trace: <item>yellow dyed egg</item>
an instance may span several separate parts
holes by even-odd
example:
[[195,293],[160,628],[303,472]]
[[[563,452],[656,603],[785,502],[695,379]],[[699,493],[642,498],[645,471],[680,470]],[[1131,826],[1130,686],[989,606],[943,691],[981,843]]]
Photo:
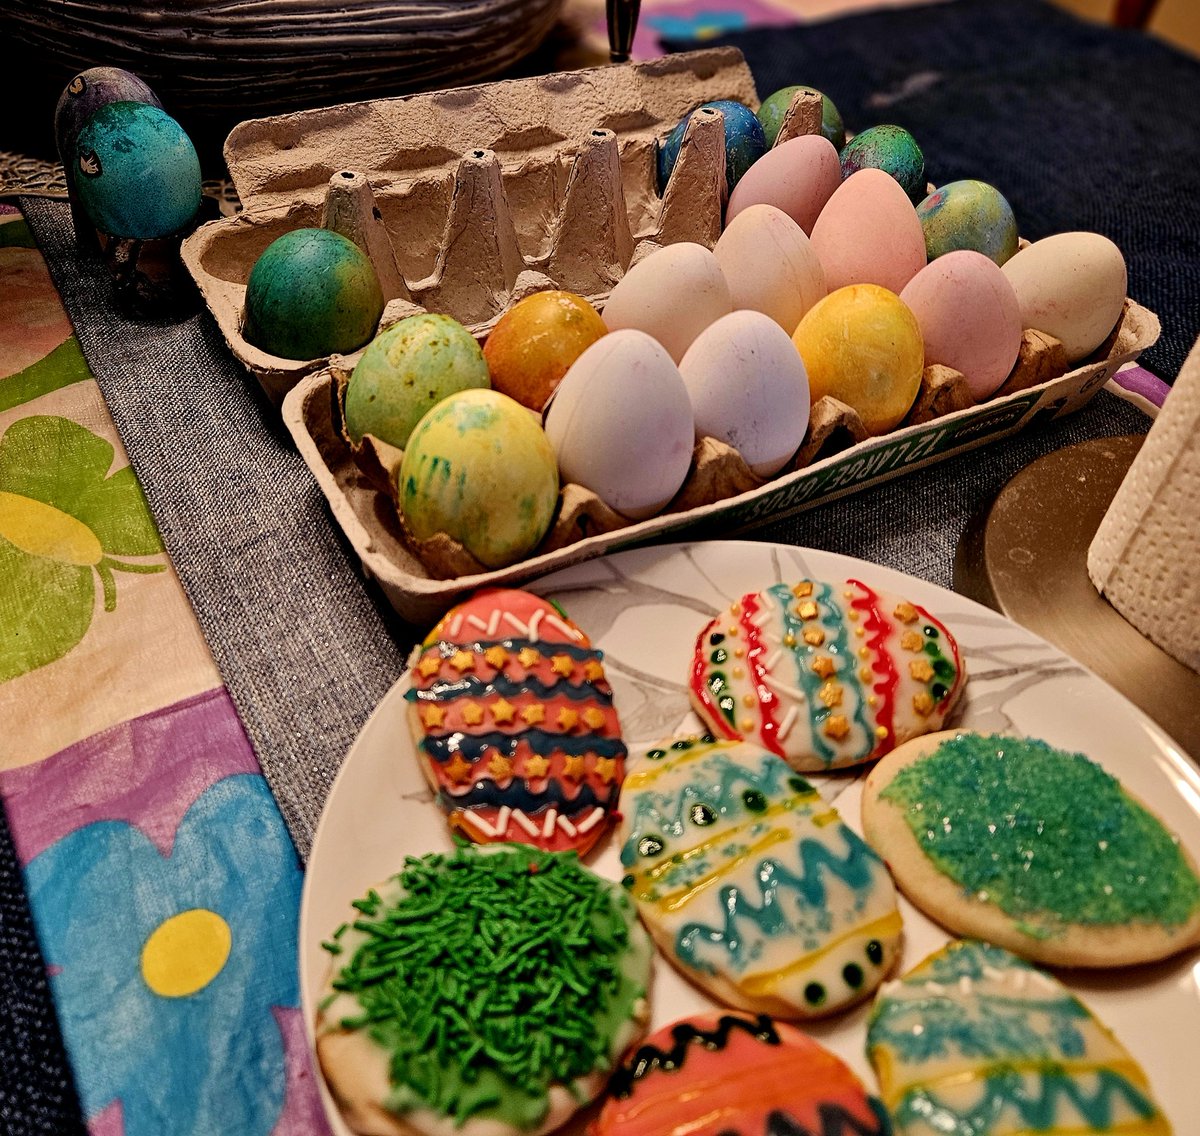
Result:
[[558,502],[559,481],[555,453],[534,414],[504,394],[488,389],[470,389],[447,397],[426,413],[411,432],[397,476],[397,495],[408,530],[421,541],[443,532],[454,538],[488,568],[500,568],[520,560],[538,545],[549,526]]
[[526,297],[503,315],[487,338],[483,351],[491,377],[492,386],[527,407],[540,412],[566,372],[583,351],[608,331],[601,317],[586,299],[566,291],[545,291]]
[[871,435],[884,434],[899,424],[918,396],[924,361],[924,346],[916,318],[895,293],[873,283],[841,287],[816,304],[801,320],[792,338],[805,364],[813,404],[827,394],[856,409]]

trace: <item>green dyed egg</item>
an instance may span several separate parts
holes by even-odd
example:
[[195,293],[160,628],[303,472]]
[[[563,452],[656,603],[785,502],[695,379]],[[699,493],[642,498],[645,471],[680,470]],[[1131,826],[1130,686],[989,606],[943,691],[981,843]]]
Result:
[[297,360],[309,360],[358,349],[371,338],[382,313],[384,300],[376,273],[369,259],[352,241],[329,229],[296,229],[272,241],[254,264],[247,285],[243,330],[246,340],[274,355]]
[[800,85],[793,85],[775,91],[764,101],[756,113],[764,131],[767,149],[773,147],[793,98],[797,93],[806,92],[820,94],[822,99],[822,113],[821,134],[840,151],[845,143],[845,131],[842,117],[836,106],[827,96],[813,88]]
[[462,390],[490,387],[489,372],[481,348],[469,331],[459,322],[445,315],[419,314],[405,318],[378,335],[365,350],[347,385],[344,418],[348,435],[357,443],[368,433],[398,448],[404,448],[415,425],[426,413],[445,398]]
[[520,560],[536,547],[549,527],[558,503],[559,480],[554,452],[534,413],[497,391],[475,389],[451,395],[426,414],[412,432],[400,466],[396,489],[407,528],[417,539],[428,539],[441,531],[452,536],[488,568],[500,568]]
[[927,189],[923,153],[912,135],[901,127],[893,125],[878,125],[865,130],[846,143],[840,154],[843,179],[864,168],[879,168],[890,174],[901,186],[914,203],[924,199]]
[[196,215],[202,197],[199,159],[191,140],[176,121],[159,108],[142,102],[118,101],[101,106],[81,127],[73,145],[74,181],[81,206],[91,222],[103,233],[122,238],[149,239],[165,237],[184,229]]
[[1002,194],[990,184],[975,180],[963,180],[945,184],[918,204],[917,211],[925,236],[928,261],[952,251],[963,250],[979,251],[1001,266],[1016,253],[1018,246],[1018,227],[1012,208]]

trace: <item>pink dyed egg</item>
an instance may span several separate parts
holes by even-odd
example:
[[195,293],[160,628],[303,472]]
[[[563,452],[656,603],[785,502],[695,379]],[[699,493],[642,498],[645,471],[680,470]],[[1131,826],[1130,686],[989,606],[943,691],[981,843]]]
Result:
[[982,400],[993,394],[1009,375],[1018,354],[1022,336],[1022,319],[1017,297],[1003,270],[984,254],[966,249],[945,254],[917,273],[899,295],[916,317],[924,340],[926,365],[940,363],[964,374],[976,399]]
[[713,251],[728,284],[734,310],[749,309],[766,314],[790,335],[806,312],[826,294],[823,269],[808,237],[790,216],[771,205],[759,204],[748,208],[729,223]]
[[924,233],[913,204],[894,178],[882,170],[870,168],[851,174],[832,195],[813,226],[811,240],[823,266],[829,292],[854,284],[871,283],[899,293],[927,262]]
[[788,214],[807,234],[811,234],[818,215],[842,182],[842,175],[838,152],[829,140],[819,134],[791,139],[770,150],[749,168],[738,183],[729,199],[726,215],[727,223],[755,204],[771,204]]

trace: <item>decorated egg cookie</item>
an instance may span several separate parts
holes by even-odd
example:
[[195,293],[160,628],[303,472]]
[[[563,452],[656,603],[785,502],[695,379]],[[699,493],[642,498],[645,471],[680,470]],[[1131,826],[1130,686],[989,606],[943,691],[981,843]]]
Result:
[[879,993],[868,1027],[868,1055],[879,1076],[882,1098],[893,1119],[897,1136],[996,1136],[1037,1132],[1052,1136],[1081,1136],[1115,1132],[1132,1136],[1169,1136],[1171,1128],[1152,1099],[1146,1075],[1110,1031],[1055,979],[1000,948],[973,941],[950,943]]
[[477,842],[515,841],[553,850],[587,851],[606,829],[622,784],[626,751],[600,656],[583,632],[549,602],[519,589],[488,589],[450,610],[425,641],[411,667],[410,717],[425,771],[451,826]]
[[622,794],[620,836],[624,879],[654,940],[687,976],[725,1004],[787,1018],[810,1018],[834,1013],[864,998],[880,983],[900,952],[901,922],[894,888],[884,864],[819,795],[782,760],[751,743],[719,743],[708,737],[679,739],[649,750],[639,768],[627,780]]
[[1161,821],[1127,793],[1117,779],[1082,754],[1065,752],[1037,739],[947,732],[914,740],[886,757],[868,776],[863,791],[862,820],[867,840],[887,861],[899,886],[916,906],[956,934],[986,939],[1033,960],[1065,966],[1121,966],[1158,960],[1200,943],[1200,879],[1194,859]]
[[450,854],[409,858],[401,872],[354,902],[352,916],[324,945],[333,959],[316,1022],[316,1049],[325,1078],[350,1128],[370,1136],[536,1136],[555,1128],[600,1092],[619,1055],[644,1032],[652,950],[631,902],[618,885],[592,874],[575,856],[510,845],[461,846]]
[[593,1130],[593,1136],[793,1136],[798,1133],[828,1136],[833,1133],[885,1136],[892,1130],[879,1102],[869,1096],[858,1078],[839,1058],[795,1028],[767,1017],[712,1013],[684,1019],[662,1028],[625,1056],[610,1081],[608,1098]]
[[840,585],[816,581],[777,585],[743,597],[705,627],[697,639],[689,685],[693,708],[718,738],[752,740],[780,756],[798,771],[823,771],[873,760],[908,738],[941,728],[965,684],[965,668],[953,636],[941,622],[919,606],[852,579]]

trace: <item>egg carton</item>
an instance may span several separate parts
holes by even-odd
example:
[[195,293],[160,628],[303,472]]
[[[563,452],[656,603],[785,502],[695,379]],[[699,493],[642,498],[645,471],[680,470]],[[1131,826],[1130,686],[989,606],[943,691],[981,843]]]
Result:
[[976,404],[963,377],[947,367],[926,368],[917,402],[902,425],[886,435],[869,436],[854,412],[831,397],[814,404],[810,426],[801,448],[783,472],[766,481],[754,475],[736,451],[709,437],[698,443],[687,482],[662,513],[636,523],[619,516],[581,486],[565,485],[551,530],[532,555],[509,567],[489,571],[447,535],[423,543],[410,540],[396,506],[391,477],[402,452],[369,439],[364,446],[353,446],[341,426],[341,397],[349,370],[344,366],[325,368],[302,379],[283,401],[283,420],[363,566],[402,618],[427,626],[468,593],[483,586],[517,586],[540,575],[614,551],[689,533],[718,533],[725,538],[902,475],[1073,412],[1085,404],[1108,379],[1157,340],[1161,327],[1154,314],[1127,298],[1120,320],[1104,344],[1086,361],[1070,369],[1060,342],[1035,330],[1025,332],[1018,361],[1005,385],[989,400]]
[[[658,142],[683,116],[703,103],[731,98],[754,108],[760,105],[749,68],[738,50],[723,47],[653,60],[343,105],[244,122],[229,133],[225,159],[243,207],[242,214],[206,223],[182,243],[182,258],[234,354],[276,403],[303,377],[329,365],[330,359],[292,360],[275,356],[248,342],[242,331],[247,279],[258,257],[273,240],[298,227],[328,227],[344,233],[366,252],[377,270],[386,304],[379,328],[424,309],[455,317],[481,340],[513,303],[536,291],[561,287],[600,305],[631,264],[660,245],[693,240],[711,248],[720,233],[725,188],[723,119],[719,111],[706,109],[691,117],[672,177],[660,196],[657,180]],[[780,134],[786,137],[819,129],[820,99],[797,99]]]

